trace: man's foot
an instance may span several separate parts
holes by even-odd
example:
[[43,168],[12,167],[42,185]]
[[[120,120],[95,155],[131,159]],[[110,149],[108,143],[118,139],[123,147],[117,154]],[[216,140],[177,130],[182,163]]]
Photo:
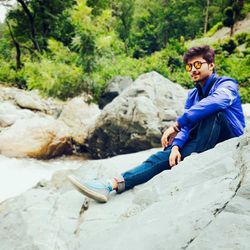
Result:
[[109,195],[109,194],[112,190],[112,188],[110,184],[102,182],[102,181],[95,180],[87,182],[81,181],[74,176],[72,175],[71,174],[68,178],[75,188],[80,192],[88,197],[100,202],[104,203],[108,201]]

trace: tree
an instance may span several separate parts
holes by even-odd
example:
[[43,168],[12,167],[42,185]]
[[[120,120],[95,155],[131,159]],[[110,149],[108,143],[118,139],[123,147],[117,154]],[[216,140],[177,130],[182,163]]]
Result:
[[66,10],[73,5],[75,1],[73,0],[54,0],[53,2],[46,0],[17,0],[18,5],[11,8],[8,13],[6,18],[11,22],[13,35],[18,43],[25,43],[31,50],[38,51],[40,54],[42,51],[47,49],[47,42],[48,38],[52,37],[67,44],[70,44],[72,35],[74,31],[73,27],[70,23],[69,16],[69,11]]
[[224,11],[224,16],[225,16],[223,20],[223,24],[228,27],[230,27],[230,35],[231,37],[234,33],[234,27],[235,23],[239,20],[241,12],[241,11],[243,8],[244,4],[244,0],[230,0],[229,3],[229,7],[225,8]]
[[28,6],[29,1],[17,0],[17,2],[21,5],[23,10],[27,17],[29,21],[30,31],[30,38],[33,44],[35,49],[40,52],[41,52],[40,47],[37,40],[36,29],[34,19],[34,17],[31,11]]
[[92,8],[92,12],[91,13],[95,16],[100,15],[102,11],[103,10],[109,8],[111,8],[111,5],[112,1],[110,0],[87,0],[87,3],[86,1],[87,6],[91,7]]
[[208,26],[208,22],[209,12],[210,0],[207,0],[206,9],[205,15],[204,28],[204,34],[206,34]]
[[128,50],[129,38],[132,25],[134,9],[134,0],[115,0],[112,5],[113,15],[113,16],[117,17],[118,20],[117,29],[118,32],[120,37],[124,43],[125,45],[125,50],[128,55]]
[[16,69],[19,70],[20,70],[22,65],[21,60],[21,52],[20,45],[15,38],[12,31],[11,26],[7,20],[6,22],[9,29],[9,32],[11,37],[16,50]]

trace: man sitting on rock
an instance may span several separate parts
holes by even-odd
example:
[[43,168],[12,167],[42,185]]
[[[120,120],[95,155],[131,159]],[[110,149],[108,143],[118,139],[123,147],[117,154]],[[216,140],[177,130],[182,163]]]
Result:
[[69,180],[80,192],[93,199],[99,202],[108,202],[109,193],[115,190],[118,194],[135,186],[146,182],[164,170],[169,170],[190,154],[194,152],[200,153],[212,148],[218,143],[243,134],[245,123],[241,102],[238,90],[238,85],[236,81],[230,78],[217,76],[214,69],[214,52],[207,44],[206,46],[194,47],[189,49],[183,58],[186,70],[195,84],[195,88],[190,91],[187,98],[184,112],[171,127],[165,130],[161,139],[162,146],[164,150],[152,155],[144,162],[140,165],[130,170],[123,173],[118,177],[106,182],[96,180],[89,182],[79,180],[73,176],[69,176]]

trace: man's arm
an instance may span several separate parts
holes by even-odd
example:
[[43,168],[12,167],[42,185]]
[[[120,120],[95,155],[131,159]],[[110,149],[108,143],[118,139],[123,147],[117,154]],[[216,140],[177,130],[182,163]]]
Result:
[[[163,148],[167,147],[165,146],[171,145],[174,141],[175,143],[175,138],[178,138],[178,145],[176,142],[176,146],[177,144],[179,148],[184,144],[187,138],[186,134],[188,133],[185,128],[180,129],[178,122],[176,121],[174,124],[164,131],[163,135],[161,139],[161,143]],[[188,96],[185,103],[185,111],[189,109],[191,106],[190,96],[194,94],[194,90],[190,90],[192,91],[189,91]]]
[[[161,139],[162,147],[164,148],[172,144],[171,155],[170,153],[169,160],[169,165],[172,167],[176,165],[180,162],[181,158],[181,153],[180,155],[179,149],[183,146],[187,139],[189,134],[189,130],[187,127],[183,127],[181,130],[177,121],[175,123],[166,130],[165,131]],[[189,91],[188,96],[185,103],[185,110],[188,110],[191,106],[190,96],[194,94],[194,90],[190,90],[192,91]]]
[[227,80],[227,81],[221,83],[219,87],[209,96],[203,99],[185,111],[183,115],[177,119],[178,124],[181,128],[185,126],[190,127],[191,127],[196,123],[214,113],[220,110],[226,109],[228,107],[237,99],[238,95],[238,86],[235,82]]
[[161,139],[161,143],[163,148],[167,147],[168,145],[172,144],[173,141],[176,136],[180,130],[177,123],[176,121],[174,124],[164,131],[163,135]]
[[171,152],[169,158],[169,163],[170,167],[173,167],[177,165],[181,160],[181,155],[179,151],[179,147],[177,146],[173,146],[171,150]]

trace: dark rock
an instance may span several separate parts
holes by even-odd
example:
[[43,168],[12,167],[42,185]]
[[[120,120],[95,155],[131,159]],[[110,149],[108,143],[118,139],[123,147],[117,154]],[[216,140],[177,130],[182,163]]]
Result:
[[95,125],[90,130],[85,146],[94,158],[103,158],[121,154],[135,152],[147,149],[153,147],[159,147],[162,131],[174,121],[182,112],[186,95],[186,91],[181,86],[170,81],[156,72],[152,72],[140,76],[133,84],[128,87],[108,105],[104,109],[98,118]]
[[133,83],[133,81],[131,77],[121,76],[116,76],[108,83],[106,88],[102,95],[100,97],[98,104],[100,109],[102,109],[116,97],[125,89]]

